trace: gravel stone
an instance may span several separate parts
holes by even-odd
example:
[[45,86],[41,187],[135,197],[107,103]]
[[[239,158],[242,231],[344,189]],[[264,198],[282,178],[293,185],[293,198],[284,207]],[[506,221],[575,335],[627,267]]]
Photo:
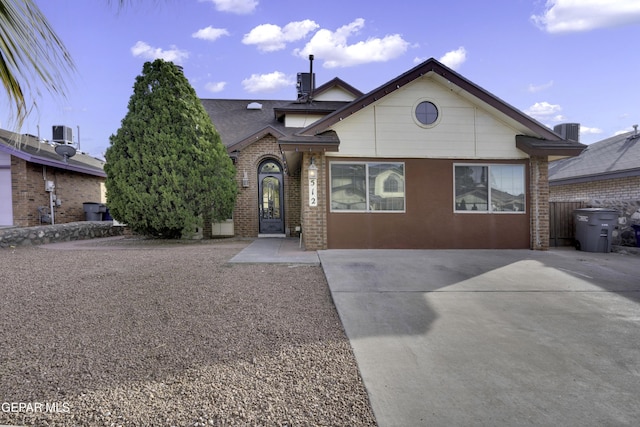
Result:
[[46,426],[223,426],[376,425],[351,347],[336,311],[321,267],[277,264],[228,264],[229,260],[249,243],[244,241],[173,242],[132,238],[91,242],[75,250],[44,245],[0,250],[0,424]]

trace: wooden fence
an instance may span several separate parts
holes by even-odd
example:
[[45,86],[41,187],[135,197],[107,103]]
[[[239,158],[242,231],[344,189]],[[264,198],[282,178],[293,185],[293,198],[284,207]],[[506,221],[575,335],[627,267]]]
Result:
[[550,240],[549,247],[569,246],[573,246],[575,235],[573,210],[585,207],[585,202],[577,201],[579,202],[549,202],[550,211],[549,216],[550,225],[549,223]]

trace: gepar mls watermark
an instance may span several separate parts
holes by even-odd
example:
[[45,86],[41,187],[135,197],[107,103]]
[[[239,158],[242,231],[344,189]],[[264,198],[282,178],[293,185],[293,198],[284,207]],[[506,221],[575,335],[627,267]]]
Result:
[[2,402],[0,405],[0,412],[7,413],[24,413],[28,414],[47,413],[70,413],[70,405],[66,402]]

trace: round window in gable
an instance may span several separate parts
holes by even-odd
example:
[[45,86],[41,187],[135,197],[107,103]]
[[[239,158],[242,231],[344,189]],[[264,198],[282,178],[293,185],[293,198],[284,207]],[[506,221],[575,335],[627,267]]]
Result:
[[427,101],[423,101],[418,103],[415,109],[415,118],[421,125],[426,126],[430,126],[434,125],[437,121],[439,117],[439,113],[437,107],[431,102]]

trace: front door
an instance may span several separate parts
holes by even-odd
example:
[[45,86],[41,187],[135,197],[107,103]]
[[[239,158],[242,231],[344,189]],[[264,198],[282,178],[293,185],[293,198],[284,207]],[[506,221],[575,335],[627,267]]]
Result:
[[262,234],[283,234],[285,231],[284,223],[283,190],[283,178],[282,169],[279,163],[273,160],[268,160],[261,163],[258,171],[259,193],[259,232]]

